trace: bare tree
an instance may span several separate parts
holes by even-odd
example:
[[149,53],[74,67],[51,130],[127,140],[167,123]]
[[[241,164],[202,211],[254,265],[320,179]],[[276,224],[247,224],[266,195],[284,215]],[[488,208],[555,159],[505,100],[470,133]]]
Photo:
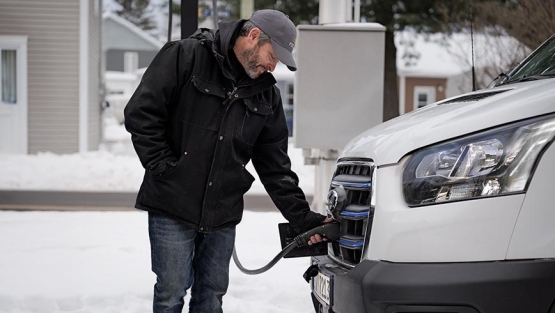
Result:
[[491,0],[475,4],[476,21],[478,27],[488,27],[494,25],[501,27],[510,35],[531,49],[535,49],[544,41],[555,32],[555,0]]
[[148,8],[151,0],[114,0],[121,8],[115,11],[118,15],[129,21],[142,29],[147,31],[155,29],[156,26],[149,15]]
[[[454,60],[464,69],[471,69],[473,62],[473,57],[476,70],[476,85],[477,89],[482,89],[488,86],[500,73],[504,73],[515,66],[531,51],[527,46],[513,37],[508,35],[504,30],[499,27],[491,27],[493,28],[483,29],[474,34],[474,44],[471,43],[471,34],[468,32],[462,32],[455,34],[447,35],[448,40],[445,46],[448,52],[452,55]],[[465,79],[470,83],[472,78],[470,70],[468,70]],[[472,45],[474,50],[472,54]]]

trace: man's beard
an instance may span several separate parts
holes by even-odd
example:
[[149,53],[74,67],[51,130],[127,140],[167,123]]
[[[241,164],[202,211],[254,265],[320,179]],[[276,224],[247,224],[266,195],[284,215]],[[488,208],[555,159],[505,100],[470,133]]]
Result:
[[258,68],[260,65],[258,57],[259,53],[259,46],[255,46],[257,47],[247,50],[243,51],[238,58],[246,73],[251,79],[255,79],[260,75],[258,72]]

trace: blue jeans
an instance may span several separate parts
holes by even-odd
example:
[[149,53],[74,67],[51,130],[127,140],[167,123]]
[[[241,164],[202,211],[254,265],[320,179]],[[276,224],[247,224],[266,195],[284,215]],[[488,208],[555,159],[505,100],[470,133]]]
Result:
[[188,290],[192,285],[189,313],[211,313],[222,312],[222,299],[227,290],[229,282],[229,266],[235,239],[235,227],[226,228],[208,233],[201,233],[182,223],[178,219],[149,212],[149,232],[151,247],[152,271],[158,276],[154,289],[153,313],[181,313],[184,305],[184,298]]

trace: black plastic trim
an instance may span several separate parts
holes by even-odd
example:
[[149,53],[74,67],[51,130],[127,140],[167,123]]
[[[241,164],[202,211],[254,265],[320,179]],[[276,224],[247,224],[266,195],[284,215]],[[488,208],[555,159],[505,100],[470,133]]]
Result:
[[502,93],[512,90],[513,89],[505,89],[503,90],[499,90],[487,92],[478,93],[474,93],[457,97],[438,104],[439,105],[449,104],[453,103],[457,103],[476,102],[496,95]]
[[406,305],[393,305],[389,306],[385,309],[385,313],[418,313],[416,312],[425,313],[478,313],[476,310],[470,307],[460,306],[446,306],[442,305],[434,306],[407,305]]
[[[334,286],[333,293],[334,300],[333,313],[434,312],[467,313],[551,313],[555,297],[555,259],[526,260],[462,263],[395,263],[364,260],[350,270],[336,264],[327,257],[316,257],[312,260],[328,273],[333,273]],[[422,307],[430,310],[421,311]]]

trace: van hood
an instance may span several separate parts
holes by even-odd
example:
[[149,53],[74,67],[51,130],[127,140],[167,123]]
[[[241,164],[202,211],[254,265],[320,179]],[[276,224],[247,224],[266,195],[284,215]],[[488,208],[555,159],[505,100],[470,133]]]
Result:
[[555,79],[545,79],[538,81],[524,82],[482,90],[446,99],[405,114],[376,126],[364,132],[351,140],[342,151],[340,158],[372,158],[376,166],[398,163],[402,157],[420,148],[465,135],[501,125],[549,113],[555,112],[555,90],[554,85]]

